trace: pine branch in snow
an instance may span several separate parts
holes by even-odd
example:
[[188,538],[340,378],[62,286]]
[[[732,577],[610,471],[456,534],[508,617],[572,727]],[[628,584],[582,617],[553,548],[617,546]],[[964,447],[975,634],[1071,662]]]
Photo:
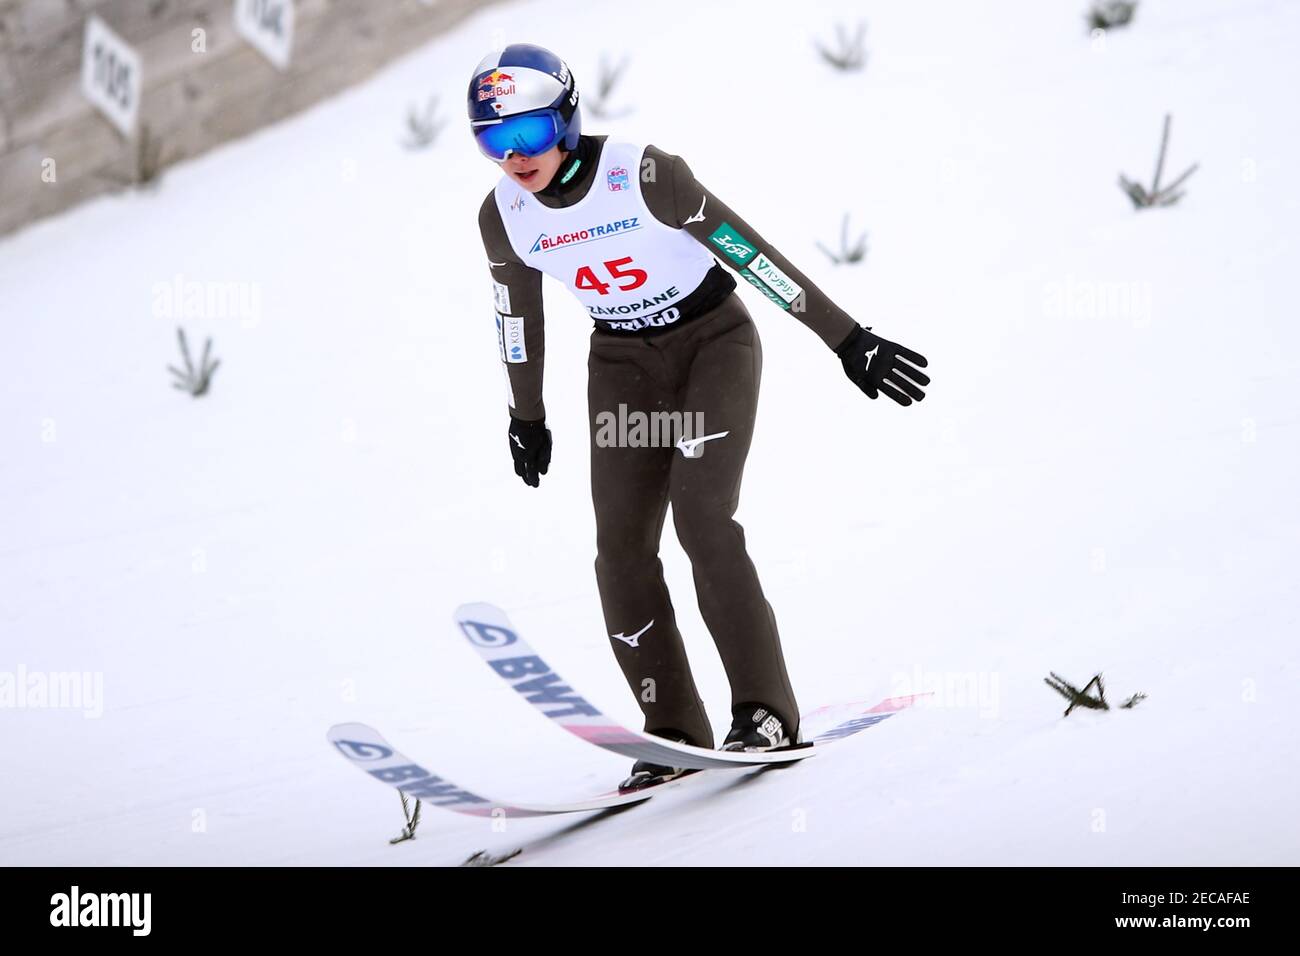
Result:
[[842,223],[840,249],[838,253],[832,252],[818,241],[814,244],[836,265],[847,263],[855,264],[861,261],[865,256],[867,249],[866,235],[865,231],[851,246],[848,237],[849,214],[845,213]]
[[595,117],[604,120],[616,119],[632,112],[631,108],[620,111],[613,111],[608,100],[627,69],[629,57],[625,55],[616,65],[611,65],[604,54],[602,53],[593,96],[584,99],[583,106]]
[[1137,210],[1154,206],[1168,206],[1177,202],[1184,194],[1180,187],[1197,169],[1200,164],[1194,164],[1167,186],[1162,188],[1160,184],[1163,172],[1171,126],[1171,115],[1165,114],[1161,143],[1156,165],[1152,187],[1149,191],[1139,183],[1128,179],[1122,173],[1119,177],[1120,187],[1130,198]]
[[[1082,691],[1054,672],[1049,672],[1051,677],[1043,679],[1046,683],[1070,702],[1064,714],[1067,718],[1076,707],[1083,707],[1091,709],[1109,709],[1104,699],[1104,689],[1100,685],[1100,674],[1094,676]],[[1088,690],[1095,685],[1099,687],[1099,697],[1089,697]]]
[[507,854],[496,856],[484,851],[477,851],[460,864],[463,867],[487,867],[494,866],[507,861],[522,853],[522,847]]
[[407,119],[407,138],[404,144],[408,149],[415,150],[422,149],[434,144],[440,132],[446,126],[446,121],[437,119],[438,97],[430,97],[422,111],[413,106],[409,109]]
[[859,71],[864,68],[866,60],[864,43],[867,26],[866,21],[859,21],[854,35],[850,38],[842,22],[835,25],[837,47],[832,49],[815,40],[814,45],[824,60],[836,69],[844,72]]
[[[1049,672],[1051,676],[1043,679],[1047,685],[1069,701],[1069,705],[1064,713],[1067,718],[1076,707],[1100,710],[1111,710],[1110,706],[1105,697],[1104,681],[1100,672],[1094,675],[1082,690],[1076,687],[1055,672]],[[1131,709],[1147,695],[1139,693],[1133,695],[1120,705],[1122,709]],[[1088,692],[1096,688],[1095,696]]]
[[211,338],[207,338],[201,360],[197,368],[192,362],[185,333],[179,326],[177,332],[182,358],[186,369],[182,371],[173,366],[166,367],[178,380],[172,384],[175,388],[188,391],[193,397],[198,397],[206,393],[210,386],[212,376],[220,364],[220,360],[210,362]]
[[416,838],[414,833],[420,821],[421,803],[419,799],[416,800],[413,813],[410,809],[408,798],[405,793],[399,793],[406,825],[398,836],[389,840],[389,844],[395,844]]
[[1132,21],[1137,5],[1137,0],[1094,0],[1085,17],[1089,30],[1104,30],[1127,25]]

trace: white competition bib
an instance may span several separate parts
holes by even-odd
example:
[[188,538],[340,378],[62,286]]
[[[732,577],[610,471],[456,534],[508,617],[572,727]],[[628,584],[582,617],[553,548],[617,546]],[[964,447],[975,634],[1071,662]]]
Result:
[[574,205],[560,209],[549,208],[506,176],[496,186],[495,197],[511,247],[525,264],[563,282],[601,326],[618,332],[670,325],[682,316],[676,305],[698,287],[715,262],[709,251],[686,232],[660,223],[647,208],[640,190],[639,166],[645,147],[636,144],[606,140],[598,157],[596,173],[586,195]]

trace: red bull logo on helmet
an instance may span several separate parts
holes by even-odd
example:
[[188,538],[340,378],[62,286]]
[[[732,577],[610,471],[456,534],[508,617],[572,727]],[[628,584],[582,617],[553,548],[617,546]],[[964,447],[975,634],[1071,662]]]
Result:
[[477,98],[479,102],[498,97],[510,95],[516,92],[515,84],[513,75],[499,70],[494,70],[482,76],[478,83]]

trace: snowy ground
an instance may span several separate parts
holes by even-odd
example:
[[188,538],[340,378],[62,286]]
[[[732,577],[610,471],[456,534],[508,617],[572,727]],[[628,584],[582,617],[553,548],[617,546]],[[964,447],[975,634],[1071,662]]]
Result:
[[[159,193],[101,199],[0,242],[0,674],[86,672],[102,677],[102,708],[0,708],[0,864],[452,864],[479,850],[525,849],[513,864],[1300,863],[1295,717],[1300,460],[1299,332],[1294,317],[1300,121],[1293,105],[1300,6],[1280,0],[1143,0],[1134,26],[1093,44],[1082,27],[1083,0],[953,3],[665,3],[663,20],[592,18],[589,4],[569,0],[495,6],[366,84],[289,122],[169,171]],[[430,810],[418,841],[389,847],[401,821],[396,795],[347,766],[324,741],[329,724],[365,720],[426,766],[499,799],[552,800],[605,789],[627,765],[547,727],[485,669],[452,629],[451,610],[467,599],[499,602],[563,676],[626,723],[638,717],[606,644],[596,596],[584,426],[585,322],[581,308],[548,282],[548,397],[556,460],[538,492],[510,470],[488,279],[473,216],[495,176],[459,126],[467,74],[493,41],[529,39],[562,51],[582,84],[604,50],[634,54],[617,122],[587,126],[684,154],[698,175],[864,322],[928,355],[935,384],[924,404],[906,409],[860,397],[815,336],[744,288],[765,340],[764,392],[741,512],[804,706],[937,688],[936,705],[886,721],[827,758],[746,780],[715,776],[616,816],[491,824]],[[178,318],[155,289],[180,278],[250,293],[249,312],[181,318],[192,339],[212,335],[222,364],[210,395],[197,402],[168,387]],[[688,567],[670,534],[664,560],[703,692],[720,729],[728,721],[726,684],[694,605]],[[1169,173],[1201,162],[1179,207],[1136,214],[1114,182],[1120,170],[1149,181],[1163,113],[1175,114]],[[1081,681],[1101,668],[1113,698],[1147,692],[1137,710],[1070,716],[1041,680],[1052,669]],[[841,77],[820,64],[809,41],[860,10],[870,19],[868,70]],[[453,114],[444,143],[425,153],[400,148],[405,109],[434,92]],[[865,267],[834,270],[813,245],[836,236],[845,209],[871,236]],[[689,15],[691,49],[674,38]]]

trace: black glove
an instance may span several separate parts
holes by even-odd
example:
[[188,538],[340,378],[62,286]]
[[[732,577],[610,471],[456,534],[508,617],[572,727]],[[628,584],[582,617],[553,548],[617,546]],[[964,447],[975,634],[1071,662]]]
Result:
[[546,474],[549,466],[552,448],[551,432],[545,426],[544,420],[534,421],[527,421],[516,419],[512,415],[509,431],[510,450],[514,461],[515,471],[529,486],[539,487],[539,475]]
[[869,397],[874,400],[882,393],[905,407],[924,398],[922,387],[930,385],[930,378],[917,369],[926,367],[928,363],[922,355],[872,334],[868,328],[858,327],[836,350],[847,376]]

